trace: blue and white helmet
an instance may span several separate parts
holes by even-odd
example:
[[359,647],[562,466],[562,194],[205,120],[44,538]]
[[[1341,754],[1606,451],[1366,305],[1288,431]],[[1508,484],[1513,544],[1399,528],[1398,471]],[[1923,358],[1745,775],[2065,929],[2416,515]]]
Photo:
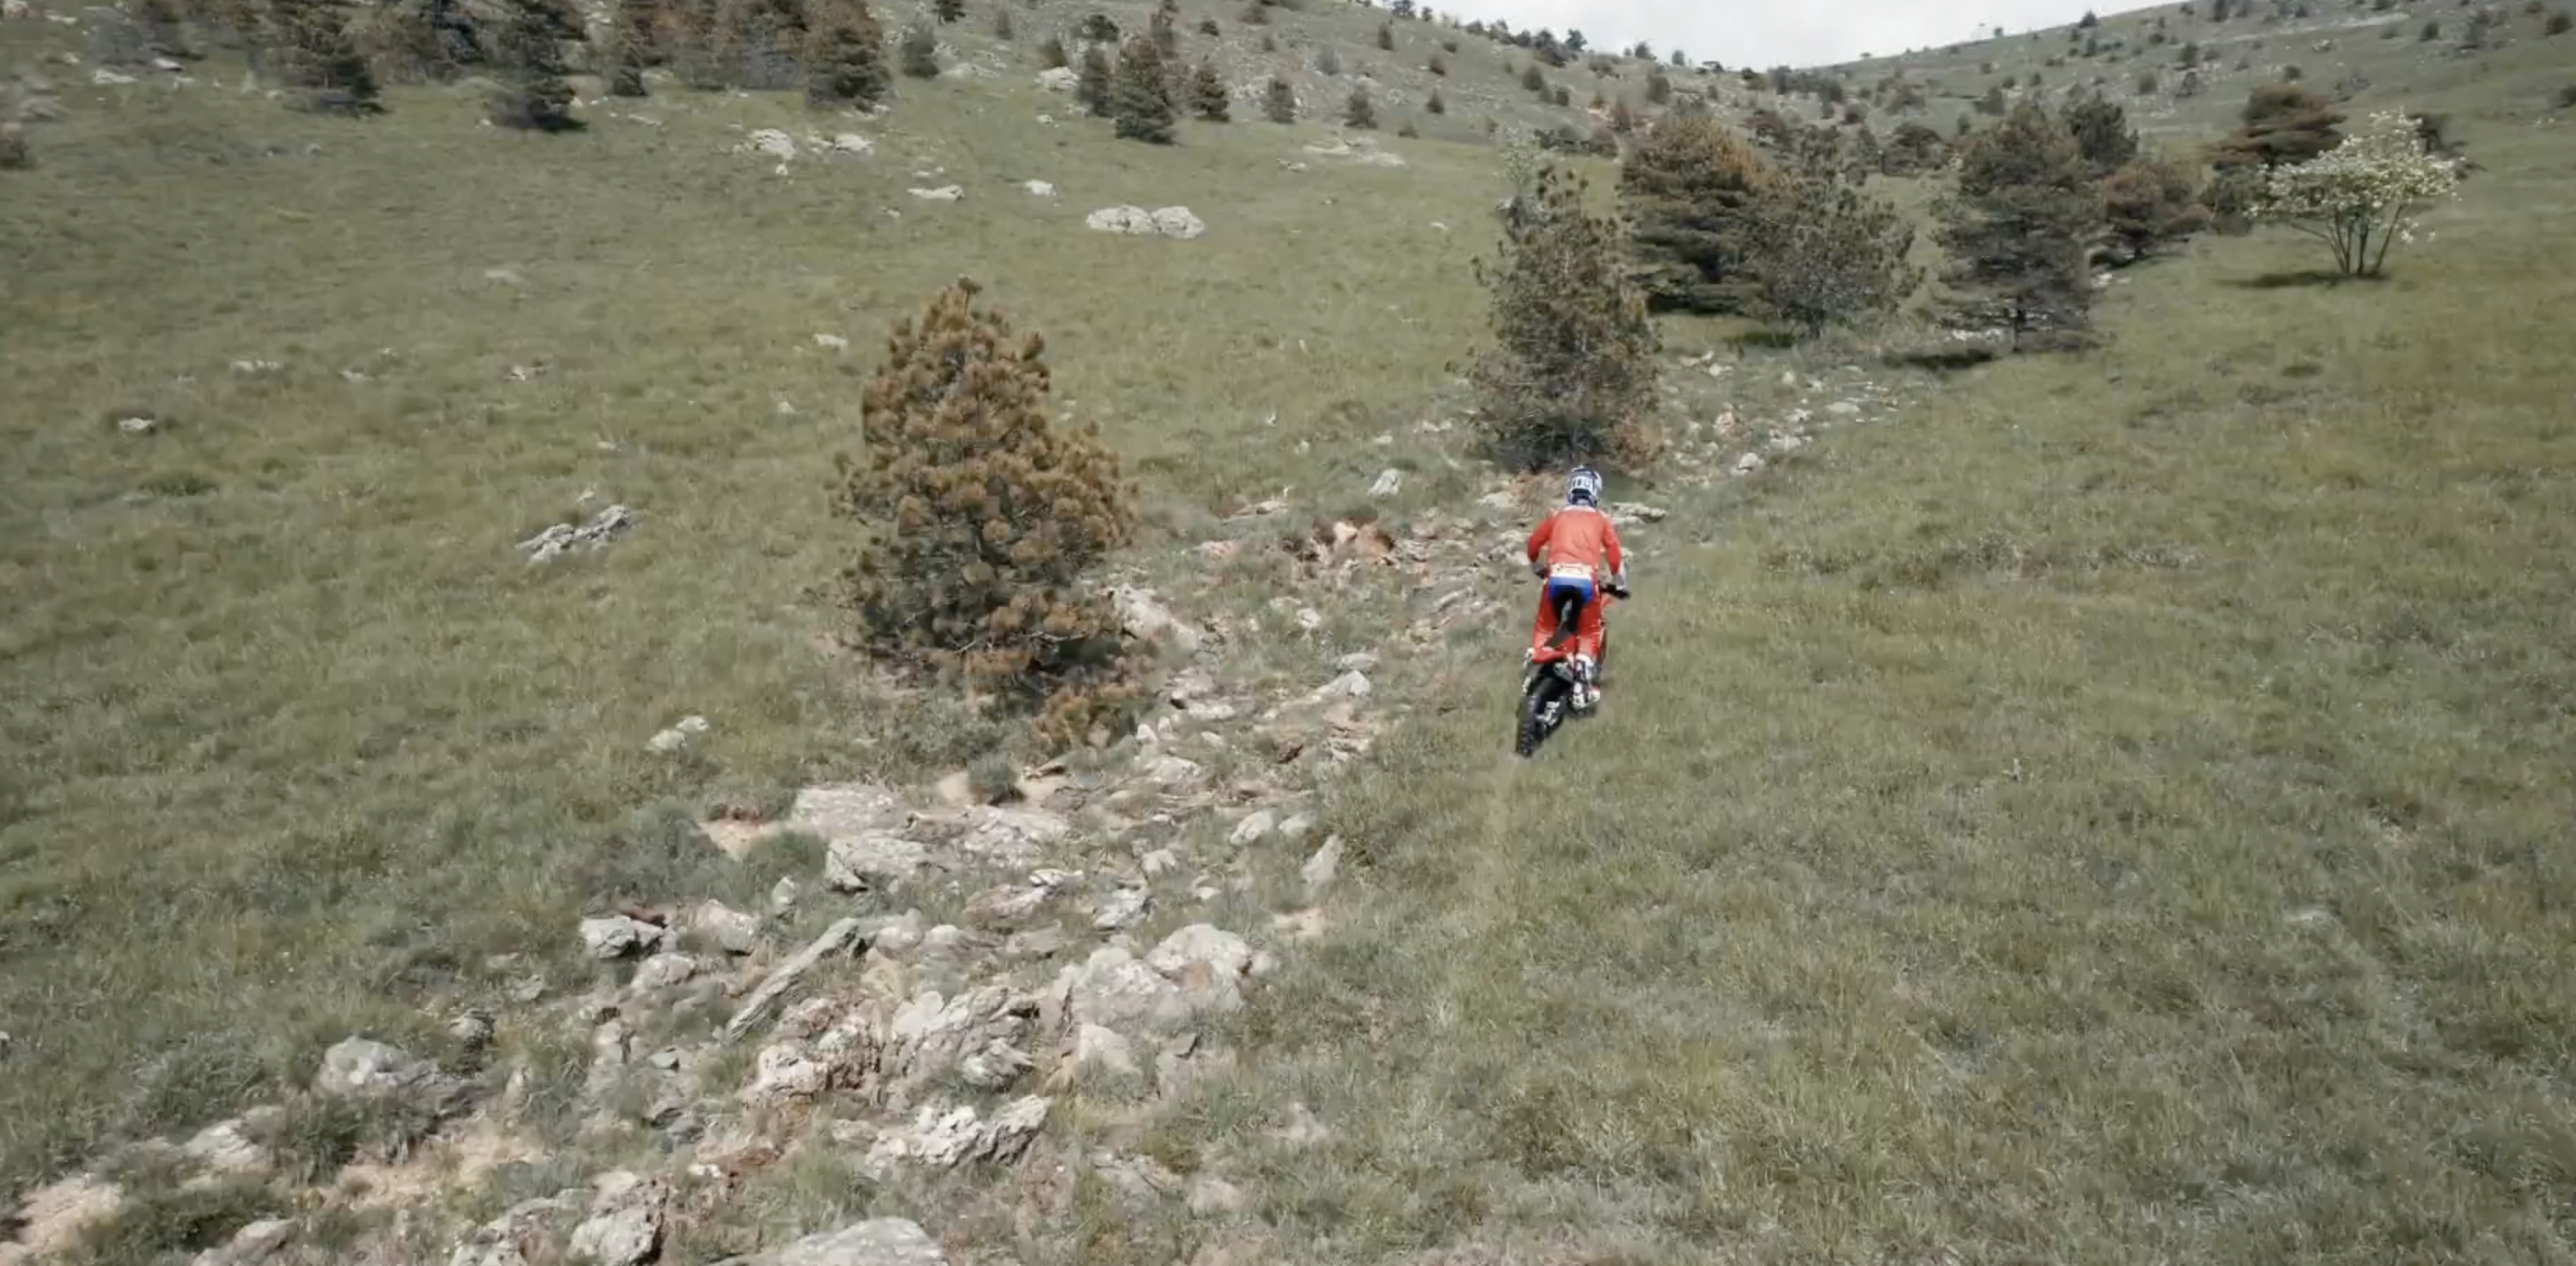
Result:
[[1578,467],[1569,476],[1566,495],[1569,504],[1597,507],[1603,487],[1603,481],[1598,472],[1589,467]]

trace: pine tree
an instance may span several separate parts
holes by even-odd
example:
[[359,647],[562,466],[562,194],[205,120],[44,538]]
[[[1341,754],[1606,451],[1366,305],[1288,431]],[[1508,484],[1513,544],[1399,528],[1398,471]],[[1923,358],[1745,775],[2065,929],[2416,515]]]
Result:
[[1489,292],[1493,345],[1477,352],[1468,373],[1477,395],[1479,435],[1495,459],[1528,470],[1556,462],[1608,461],[1631,466],[1642,453],[1643,422],[1655,404],[1657,335],[1645,298],[1630,278],[1626,237],[1617,219],[1589,210],[1581,183],[1552,166],[1540,168],[1510,203],[1499,265],[1477,264],[1476,275]]
[[1968,306],[1984,310],[2011,330],[2016,347],[2028,331],[2081,326],[2092,299],[2087,250],[2098,236],[2103,219],[2101,195],[2070,132],[2034,101],[2024,100],[2004,121],[1978,134],[1965,145],[1956,194],[1940,204],[1941,242],[1954,262],[1949,280],[1979,298]]
[[1293,124],[1297,116],[1297,102],[1293,87],[1284,77],[1274,74],[1268,82],[1265,90],[1264,107],[1265,116],[1271,121],[1278,124]]
[[1109,56],[1097,44],[1085,47],[1074,97],[1093,117],[1108,117],[1110,112],[1111,88],[1113,73]]
[[1162,62],[1167,64],[1175,62],[1178,57],[1177,33],[1173,10],[1167,7],[1159,9],[1150,16],[1148,34]]
[[1748,305],[1750,315],[1793,326],[1812,339],[1830,325],[1891,314],[1921,284],[1922,272],[1906,263],[1916,233],[1909,219],[1892,204],[1865,196],[1848,180],[1809,173],[1775,186],[1745,239],[1747,266],[1755,280]]
[[937,57],[937,36],[930,26],[916,23],[905,32],[900,44],[901,71],[907,76],[917,78],[935,78],[941,73]]
[[1394,32],[1391,24],[1382,22],[1376,33],[1376,43],[1381,50],[1394,51],[1396,47]]
[[811,104],[871,106],[884,98],[890,87],[884,60],[882,30],[865,0],[818,0],[809,10],[803,59],[807,76],[806,95]]
[[864,457],[842,457],[833,515],[865,525],[869,536],[843,574],[845,603],[855,617],[854,642],[911,672],[955,674],[974,692],[998,704],[1039,707],[1038,734],[1054,742],[1103,744],[1123,729],[1122,712],[1140,694],[1121,664],[1129,647],[1090,574],[1110,552],[1131,538],[1136,520],[1135,492],[1095,429],[1062,432],[1052,422],[1046,398],[1051,382],[1039,336],[1015,337],[1006,318],[973,305],[980,288],[963,278],[926,302],[917,320],[899,323],[888,343],[888,361],[864,392],[860,426]]
[[1050,69],[1066,67],[1071,63],[1065,44],[1060,36],[1051,35],[1041,44],[1041,58],[1044,68]]
[[289,83],[306,90],[305,106],[315,111],[355,116],[382,112],[377,83],[369,63],[348,33],[346,16],[337,0],[274,0],[269,16],[284,44],[281,70]]
[[1362,85],[1353,89],[1346,103],[1344,126],[1356,129],[1373,130],[1378,126],[1373,106],[1366,87]]
[[1193,111],[1204,121],[1221,123],[1230,121],[1230,95],[1224,82],[1211,59],[1204,59],[1199,64],[1193,76],[1191,87],[1191,102]]
[[608,90],[611,95],[637,97],[648,96],[645,72],[651,54],[657,8],[656,0],[617,0],[606,50]]
[[496,126],[549,132],[573,130],[581,125],[568,113],[574,96],[566,81],[561,29],[556,16],[538,0],[509,0],[496,34],[494,63],[501,82],[490,98],[488,117]]
[[935,17],[942,24],[955,23],[965,16],[966,7],[964,0],[933,0],[932,8]]
[[1151,38],[1130,40],[1123,50],[1109,96],[1117,137],[1170,145],[1175,139],[1175,115],[1160,53]]
[[1641,280],[1655,308],[1734,314],[1744,305],[1744,236],[1752,228],[1774,176],[1754,149],[1722,124],[1707,117],[1670,118],[1652,130],[1623,161],[1617,190],[1642,267]]
[[2122,108],[2095,92],[2073,101],[2065,110],[2065,124],[2075,139],[2084,161],[2090,165],[2097,176],[2103,176],[2129,163],[2138,153],[2138,135],[2128,124]]

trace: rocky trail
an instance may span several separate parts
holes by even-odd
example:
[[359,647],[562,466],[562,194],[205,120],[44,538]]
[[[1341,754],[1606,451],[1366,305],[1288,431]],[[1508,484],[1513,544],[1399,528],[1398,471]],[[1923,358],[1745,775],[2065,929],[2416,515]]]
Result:
[[[332,1045],[301,1094],[194,1134],[123,1147],[19,1200],[0,1266],[56,1260],[133,1204],[129,1175],[158,1173],[187,1190],[246,1183],[291,1192],[285,1216],[259,1218],[194,1257],[194,1266],[727,1262],[745,1266],[870,1266],[1072,1260],[1079,1191],[1097,1191],[1122,1218],[1188,1218],[1209,1264],[1259,1241],[1255,1200],[1215,1161],[1184,1175],[1139,1148],[1148,1124],[1203,1079],[1252,1071],[1226,1025],[1300,943],[1330,934],[1330,900],[1344,849],[1322,794],[1338,769],[1365,757],[1418,700],[1458,699],[1460,673],[1509,672],[1508,644],[1527,617],[1522,535],[1555,500],[1554,484],[1515,479],[1462,508],[1318,521],[1285,498],[1239,508],[1166,565],[1115,576],[1110,592],[1130,632],[1160,644],[1172,669],[1129,741],[1023,772],[1002,803],[987,803],[962,771],[923,789],[850,782],[806,787],[775,821],[735,813],[700,823],[708,845],[740,859],[801,835],[820,868],[779,881],[761,910],[671,893],[667,905],[595,911],[575,928],[590,978],[566,983],[534,971],[448,1018],[449,1043],[433,1058],[358,1034]],[[740,1209],[765,1183],[819,1154],[871,1185],[873,1208],[903,1209],[777,1243]],[[1749,473],[1860,407],[1783,410],[1776,429],[1738,423],[1733,407],[1677,436],[1683,486]],[[391,1123],[336,1164],[314,1165],[296,1141],[336,1105]],[[1664,509],[1614,502],[1643,574],[1672,547]],[[390,1211],[352,1245],[316,1236],[336,1211]],[[1262,1138],[1293,1149],[1331,1127],[1295,1108]],[[646,744],[660,754],[683,748],[711,722],[692,717]],[[577,1052],[575,1075],[552,1077],[523,1054],[551,1048]],[[1498,756],[1490,830],[1505,830],[1510,757]],[[571,1116],[570,1143],[541,1138],[546,1113]],[[1715,357],[1693,357],[1682,372],[1721,380]],[[1391,467],[1371,490],[1392,497],[1404,480]],[[529,1193],[490,1213],[493,1191]],[[1370,621],[1371,643],[1335,635]],[[1221,597],[1268,591],[1258,606]]]

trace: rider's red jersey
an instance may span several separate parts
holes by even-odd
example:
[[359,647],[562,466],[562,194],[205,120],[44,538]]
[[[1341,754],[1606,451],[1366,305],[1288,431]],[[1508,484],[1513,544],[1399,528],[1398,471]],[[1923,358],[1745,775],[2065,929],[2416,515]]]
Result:
[[1622,572],[1621,548],[1615,527],[1605,513],[1593,507],[1570,504],[1539,523],[1528,537],[1525,553],[1528,560],[1535,564],[1542,548],[1548,548],[1551,574],[1577,575],[1590,580],[1605,556],[1611,575]]

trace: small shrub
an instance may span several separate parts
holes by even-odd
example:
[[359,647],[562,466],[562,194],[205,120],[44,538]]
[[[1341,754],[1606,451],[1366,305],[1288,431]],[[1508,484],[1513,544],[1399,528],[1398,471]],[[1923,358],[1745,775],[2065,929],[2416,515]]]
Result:
[[1279,46],[1274,36],[1268,33],[1264,33],[1259,42],[1260,50],[1266,54],[1277,54]]
[[1383,51],[1394,51],[1396,47],[1394,32],[1391,23],[1381,23],[1376,34],[1376,45]]
[[1373,130],[1378,126],[1373,106],[1365,85],[1354,88],[1346,102],[1344,121],[1345,126],[1356,129]]
[[607,88],[611,95],[637,97],[648,95],[645,71],[652,57],[656,6],[653,0],[618,0],[613,12],[605,51]]
[[1412,120],[1408,119],[1399,125],[1397,132],[1398,137],[1411,139],[1418,138],[1420,134],[1418,129]]
[[2561,9],[2550,14],[2544,25],[2544,35],[2553,37],[2566,34],[2576,27],[2576,15],[2567,10]]
[[1587,209],[1582,183],[1551,166],[1539,168],[1527,189],[1512,198],[1498,265],[1477,264],[1476,276],[1489,292],[1493,345],[1476,354],[1469,375],[1477,395],[1479,436],[1499,461],[1530,470],[1550,463],[1633,459],[1655,398],[1657,337],[1644,295],[1629,277],[1626,231],[1616,218]]
[[2433,42],[2439,40],[2441,36],[2441,25],[2438,19],[2427,20],[2419,32],[2419,42]]
[[1445,115],[1447,111],[1445,100],[1440,92],[1435,88],[1429,94],[1425,103],[1425,111],[1435,116]]
[[917,23],[906,30],[900,44],[900,63],[903,74],[916,78],[935,78],[941,73],[937,55],[937,37],[930,25]]
[[20,170],[34,166],[33,154],[26,140],[23,126],[15,120],[0,121],[0,170]]
[[2138,153],[2138,137],[2136,131],[2128,125],[2123,108],[2097,94],[2089,94],[2068,104],[2063,117],[2064,124],[2076,141],[2083,160],[2092,166],[2097,175],[2104,175],[2129,163]]
[[1543,73],[1535,62],[1526,65],[1520,75],[1519,81],[1524,90],[1534,93],[1544,93],[1547,87]]
[[1434,54],[1427,60],[1425,68],[1427,72],[1435,76],[1444,77],[1448,74],[1448,64],[1440,54]]
[[1110,94],[1110,111],[1118,137],[1158,144],[1171,144],[1175,138],[1175,112],[1167,89],[1167,75],[1159,48],[1150,38],[1129,41],[1120,58]]
[[996,7],[992,23],[992,33],[996,39],[1006,42],[1012,41],[1015,37],[1015,25],[1007,7]]
[[809,102],[818,106],[871,105],[885,97],[889,84],[884,61],[882,30],[865,0],[824,0],[808,8],[803,59],[807,76],[806,93]]
[[2117,255],[2126,263],[2150,257],[2160,245],[2184,239],[2208,227],[2213,216],[2201,203],[2190,174],[2176,164],[2158,159],[2141,158],[2132,160],[2104,179],[2101,186],[2107,233]]
[[2576,84],[2572,84],[2559,91],[2556,98],[2556,106],[2560,109],[2576,109]]
[[1571,89],[1566,86],[1558,85],[1553,88],[1552,97],[1553,103],[1560,108],[1570,108],[1572,103]]
[[2135,82],[2136,93],[2141,96],[2152,95],[2158,91],[2160,83],[2157,73],[2152,69],[2140,71]]
[[1041,45],[1041,59],[1044,68],[1051,69],[1070,66],[1070,59],[1067,48],[1060,36],[1050,35]]
[[1659,70],[1649,74],[1646,80],[1645,97],[1650,104],[1665,105],[1670,102],[1672,95],[1672,85],[1668,77]]
[[1194,71],[1190,92],[1192,109],[1202,121],[1222,123],[1230,121],[1230,94],[1212,59],[1203,59]]
[[1274,74],[1266,85],[1264,100],[1264,114],[1270,121],[1279,124],[1293,124],[1297,116],[1297,102],[1293,87],[1285,77]]
[[1114,21],[1102,13],[1094,12],[1084,18],[1079,28],[1079,35],[1086,42],[1094,44],[1114,44],[1120,37],[1120,29]]
[[855,641],[900,668],[946,674],[987,704],[1040,709],[1037,730],[1047,741],[1106,743],[1137,694],[1126,670],[1127,646],[1087,574],[1108,552],[1129,540],[1135,520],[1134,493],[1094,428],[1061,432],[1050,422],[1042,339],[1014,336],[1005,318],[972,306],[980,287],[962,278],[926,302],[917,319],[899,323],[888,343],[888,360],[864,393],[861,425],[865,456],[842,459],[834,515],[864,524],[874,537],[844,574],[847,604],[855,616]]
[[1213,38],[1219,37],[1221,33],[1221,27],[1212,17],[1201,21],[1198,25],[1198,32],[1206,37]]
[[553,132],[575,130],[580,124],[569,114],[573,93],[567,82],[560,38],[553,14],[540,0],[512,0],[500,24],[494,61],[500,82],[490,98],[488,116],[495,125],[514,129]]
[[1267,25],[1269,21],[1266,7],[1257,0],[1250,0],[1240,14],[1238,20],[1246,25],[1260,26]]
[[932,0],[932,11],[938,22],[945,24],[957,22],[964,17],[966,9],[965,0]]
[[1320,73],[1327,76],[1338,76],[1342,71],[1342,63],[1335,49],[1330,46],[1324,46],[1318,50],[1314,60],[1315,69]]

